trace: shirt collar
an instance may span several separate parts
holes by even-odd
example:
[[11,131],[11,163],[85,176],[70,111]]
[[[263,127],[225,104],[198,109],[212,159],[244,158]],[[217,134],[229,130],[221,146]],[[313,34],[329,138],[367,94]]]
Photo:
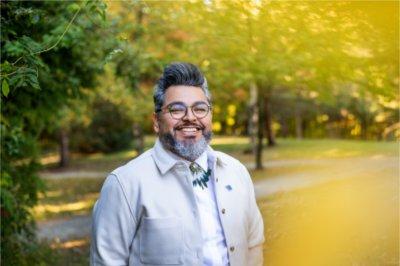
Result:
[[207,151],[203,152],[201,156],[194,161],[205,171],[207,171],[208,167],[208,160]]
[[[154,160],[162,175],[163,175],[173,167],[177,164],[181,163],[185,163],[186,160],[169,151],[164,148],[159,138],[157,138],[154,146],[152,152],[152,156]],[[224,163],[214,150],[209,146],[208,146],[206,151],[197,159],[194,161],[197,163],[205,170],[207,170],[207,166],[213,167],[215,162],[219,165],[224,165]]]

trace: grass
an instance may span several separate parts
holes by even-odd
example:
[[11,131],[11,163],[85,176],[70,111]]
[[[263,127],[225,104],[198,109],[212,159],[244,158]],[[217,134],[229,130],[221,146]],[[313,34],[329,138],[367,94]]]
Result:
[[335,181],[313,187],[275,195],[258,202],[265,222],[265,232],[266,242],[264,246],[264,257],[268,265],[372,265],[399,265],[399,222],[398,211],[399,207],[398,178],[388,171],[379,176],[375,174],[359,176]]
[[[277,146],[265,148],[263,152],[263,160],[266,161],[295,159],[301,158],[306,159],[346,158],[372,156],[397,156],[398,152],[399,144],[395,142],[381,142],[369,141],[347,140],[332,140],[328,139],[314,140],[307,139],[303,140],[289,139],[277,139]],[[86,171],[107,172],[134,158],[137,154],[136,150],[128,149],[128,150],[107,154],[98,153],[88,155],[76,154],[72,154],[72,159],[68,168],[63,169],[63,171]],[[237,137],[215,136],[210,144],[215,150],[219,150],[230,154],[244,163],[249,162],[254,162],[254,157],[250,154],[245,154],[244,151],[250,148],[249,139],[245,137]],[[46,170],[53,171],[60,171],[57,167],[58,153],[50,153],[42,158],[42,162]],[[147,136],[145,139],[145,151],[154,145],[155,136]]]
[[328,171],[329,167],[317,164],[309,164],[303,165],[305,164],[284,165],[279,167],[265,167],[264,169],[258,170],[254,169],[249,171],[252,178],[253,182],[255,182],[266,179],[272,179],[282,177],[297,177],[295,176],[305,172],[312,173],[320,171]]
[[53,219],[66,218],[76,215],[86,214],[90,213],[96,200],[97,200],[103,182],[103,178],[67,178],[65,179],[45,179],[47,190],[44,194],[39,194],[39,204],[33,208],[33,212],[35,219],[38,221]]
[[42,265],[72,266],[73,265],[89,265],[90,243],[89,237],[83,237],[85,238],[73,239],[65,242],[53,241],[52,242],[44,241],[40,243],[41,255],[43,263]]
[[[368,141],[346,140],[337,140],[325,139],[313,140],[307,139],[303,140],[289,139],[277,139],[277,146],[265,148],[263,152],[263,160],[266,161],[280,160],[301,159],[313,159],[318,160],[322,159],[343,158],[348,158],[372,156],[397,156],[398,154],[399,144],[395,142],[382,142]],[[253,155],[243,154],[243,148],[233,149],[231,153],[233,155],[241,161],[246,162],[250,162],[254,161]],[[219,146],[214,145],[218,150]],[[246,147],[243,143],[241,147]]]
[[[264,256],[267,265],[398,265],[398,236],[399,220],[397,215],[399,199],[398,190],[398,169],[394,166],[375,170],[365,164],[360,170],[364,170],[345,179],[340,179],[313,187],[282,193],[278,193],[258,201],[265,223],[265,237]],[[394,142],[379,142],[336,140],[306,140],[280,139],[276,147],[265,149],[263,153],[264,162],[268,162],[266,169],[250,171],[254,180],[278,178],[282,176],[289,176],[293,178],[302,173],[318,175],[333,174],[337,171],[351,171],[352,161],[358,158],[376,158],[383,161],[398,156],[398,144]],[[96,178],[45,179],[48,189],[46,194],[40,195],[40,203],[33,211],[36,219],[40,221],[52,219],[66,218],[90,213],[104,180],[104,175]],[[80,239],[73,239],[66,242],[43,243],[44,247],[48,247],[54,251],[48,262],[55,265],[88,265],[89,241],[88,237]],[[129,150],[108,155],[96,154],[88,156],[76,155],[72,158],[71,167],[63,171],[74,171],[81,170],[99,172],[107,172],[135,156],[135,152]],[[212,144],[214,149],[227,152],[245,163],[253,163],[253,157],[242,152],[249,147],[248,138],[236,137],[215,137]],[[154,138],[146,138],[146,148],[153,146]],[[48,163],[46,167],[51,170],[55,163]],[[348,162],[347,168],[343,168],[342,162]],[[326,160],[335,164],[323,164]]]

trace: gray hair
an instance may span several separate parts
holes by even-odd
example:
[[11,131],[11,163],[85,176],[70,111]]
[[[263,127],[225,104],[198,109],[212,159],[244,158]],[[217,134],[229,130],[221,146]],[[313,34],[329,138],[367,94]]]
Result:
[[211,95],[208,89],[207,80],[197,66],[189,63],[179,62],[175,62],[177,63],[172,63],[165,68],[162,77],[158,81],[155,87],[153,97],[155,108],[156,113],[160,111],[164,103],[165,95],[166,90],[171,86],[183,85],[188,86],[193,86],[198,87],[202,89],[210,104],[211,102]]
[[192,140],[180,141],[178,140],[169,132],[164,133],[159,136],[162,144],[166,149],[171,151],[181,157],[189,161],[193,162],[200,157],[207,148],[210,141],[212,137],[212,131],[205,131],[202,136],[200,140],[196,141]]

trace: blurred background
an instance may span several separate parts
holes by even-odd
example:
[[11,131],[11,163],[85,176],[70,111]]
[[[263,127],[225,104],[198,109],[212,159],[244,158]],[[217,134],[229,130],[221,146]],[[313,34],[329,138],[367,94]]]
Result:
[[153,110],[152,91],[165,66],[172,61],[185,61],[198,65],[206,75],[213,98],[213,148],[230,154],[242,161],[251,173],[259,206],[264,218],[266,239],[264,250],[265,265],[399,265],[399,145],[400,133],[399,108],[399,1],[226,1],[214,0],[192,1],[97,1],[1,1],[1,262],[5,265],[87,265],[89,258],[91,210],[107,173],[151,147],[155,140],[151,119]]

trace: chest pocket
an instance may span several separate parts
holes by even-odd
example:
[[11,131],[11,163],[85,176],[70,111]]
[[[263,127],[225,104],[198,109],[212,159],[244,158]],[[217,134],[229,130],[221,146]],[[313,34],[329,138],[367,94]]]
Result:
[[184,242],[183,233],[183,225],[181,219],[174,217],[170,217],[166,218],[143,218],[140,228],[140,261],[145,264],[162,265],[178,265],[183,263]]

